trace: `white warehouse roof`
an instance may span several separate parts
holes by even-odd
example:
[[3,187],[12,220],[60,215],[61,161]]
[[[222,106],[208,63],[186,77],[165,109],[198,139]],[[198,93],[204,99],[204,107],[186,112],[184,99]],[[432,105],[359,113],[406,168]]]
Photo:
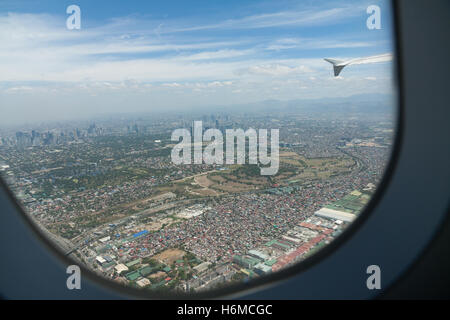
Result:
[[341,211],[339,211],[327,208],[323,208],[317,211],[316,211],[314,215],[325,218],[329,218],[337,220],[341,220],[343,221],[350,222],[354,220],[356,216],[353,214]]

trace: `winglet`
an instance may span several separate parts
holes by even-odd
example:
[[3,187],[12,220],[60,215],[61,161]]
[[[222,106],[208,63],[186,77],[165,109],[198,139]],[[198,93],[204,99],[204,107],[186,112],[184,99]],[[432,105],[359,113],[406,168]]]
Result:
[[335,59],[333,59],[325,58],[324,60],[332,64],[333,65],[334,75],[336,77],[337,77],[345,66],[346,65],[341,65],[344,61],[339,60]]

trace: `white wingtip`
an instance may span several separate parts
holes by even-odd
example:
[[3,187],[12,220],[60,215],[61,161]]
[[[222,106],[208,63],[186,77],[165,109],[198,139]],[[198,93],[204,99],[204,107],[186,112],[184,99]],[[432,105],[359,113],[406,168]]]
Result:
[[324,58],[324,60],[332,64],[333,66],[334,75],[335,77],[339,76],[340,73],[345,66],[345,64],[343,64],[343,61],[335,59]]

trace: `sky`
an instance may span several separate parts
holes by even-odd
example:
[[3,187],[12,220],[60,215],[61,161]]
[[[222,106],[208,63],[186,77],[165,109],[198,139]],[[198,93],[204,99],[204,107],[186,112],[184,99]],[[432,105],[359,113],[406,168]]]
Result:
[[[0,125],[8,124],[82,117],[102,113],[178,110],[188,112],[191,108],[251,103],[268,100],[318,99],[368,93],[390,94],[393,89],[392,63],[383,63],[349,66],[337,77],[333,77],[332,68],[323,58],[347,59],[393,52],[391,9],[388,1],[375,0],[365,1],[286,1],[211,0],[199,1],[100,1],[79,0],[63,1],[1,0],[0,6]],[[66,29],[66,7],[75,4],[81,8],[81,30]],[[369,30],[366,25],[368,6],[374,4],[381,7],[381,30]]]

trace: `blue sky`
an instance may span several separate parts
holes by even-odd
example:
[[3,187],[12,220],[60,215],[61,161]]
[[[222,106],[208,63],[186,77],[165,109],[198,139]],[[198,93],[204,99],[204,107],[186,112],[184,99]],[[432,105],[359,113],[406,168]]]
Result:
[[[191,107],[253,102],[269,99],[286,100],[304,98],[321,98],[366,93],[390,93],[392,89],[392,63],[351,66],[346,68],[338,78],[333,77],[331,67],[323,58],[352,58],[392,52],[390,5],[387,1],[243,1],[137,1],[57,1],[5,0],[0,2],[0,110],[9,116],[3,117],[3,122],[18,122],[26,113],[31,118],[66,117],[93,112],[151,111],[178,108],[187,110]],[[380,5],[382,14],[382,30],[368,30],[366,26],[366,8],[372,4]],[[81,7],[82,30],[67,30],[65,24],[67,18],[66,9],[71,3]]]

